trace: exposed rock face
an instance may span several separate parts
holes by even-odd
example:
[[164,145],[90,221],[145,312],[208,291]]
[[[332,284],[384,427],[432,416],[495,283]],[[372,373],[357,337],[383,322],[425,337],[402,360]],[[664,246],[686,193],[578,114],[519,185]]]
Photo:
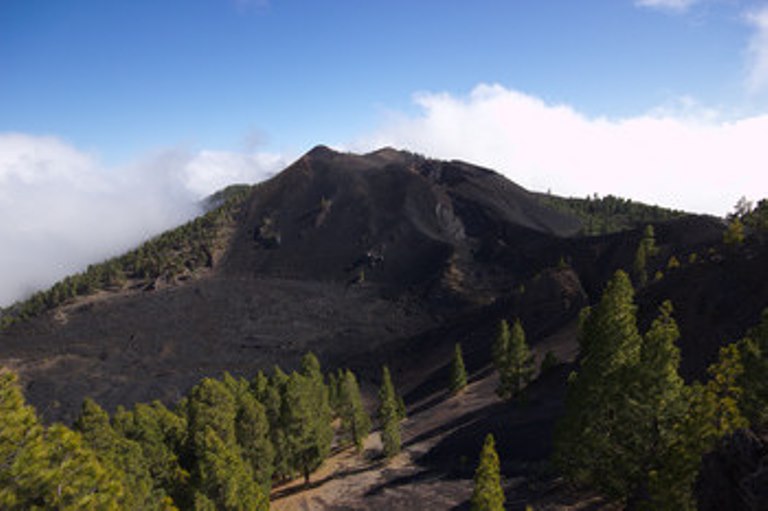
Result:
[[740,430],[723,442],[719,449],[705,458],[698,485],[699,509],[703,511],[719,511],[738,510],[763,511],[768,510],[768,434],[759,435],[751,430]]

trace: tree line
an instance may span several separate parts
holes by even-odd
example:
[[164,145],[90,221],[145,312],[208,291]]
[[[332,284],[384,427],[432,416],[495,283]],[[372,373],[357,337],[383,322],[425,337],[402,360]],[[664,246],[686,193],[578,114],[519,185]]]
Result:
[[581,235],[602,235],[636,228],[648,223],[662,222],[685,216],[684,212],[641,203],[611,195],[600,197],[596,194],[582,198],[567,198],[550,195],[541,195],[540,200],[543,204],[562,212],[576,216],[582,223]]
[[[26,404],[14,373],[0,373],[0,508],[7,510],[102,510],[268,510],[271,484],[301,477],[308,482],[312,474],[328,456],[334,443],[340,448],[355,446],[361,452],[372,422],[363,404],[355,374],[345,369],[324,377],[318,359],[310,353],[302,358],[299,370],[287,374],[277,366],[269,377],[261,371],[251,381],[226,374],[220,379],[206,378],[197,384],[171,409],[159,402],[136,404],[131,410],[120,406],[111,417],[92,399],[86,399],[72,429],[60,424],[44,427],[32,407]],[[404,417],[401,401],[385,366],[378,410],[385,458],[393,457],[400,450],[400,423]]]

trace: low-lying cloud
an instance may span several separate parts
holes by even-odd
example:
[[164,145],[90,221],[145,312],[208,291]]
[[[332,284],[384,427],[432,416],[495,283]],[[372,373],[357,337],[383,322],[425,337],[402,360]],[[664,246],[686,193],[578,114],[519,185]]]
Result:
[[466,97],[442,93],[421,93],[414,98],[420,112],[413,115],[393,113],[378,130],[353,144],[357,149],[366,150],[385,145],[405,148],[441,159],[462,159],[498,170],[514,181],[530,189],[568,196],[604,195],[611,194],[684,210],[722,215],[729,211],[740,197],[759,198],[768,196],[768,153],[765,149],[768,114],[731,121],[719,120],[718,112],[700,110],[689,104],[686,108],[660,109],[644,115],[614,119],[588,116],[567,105],[551,104],[533,96],[497,85],[478,85]]
[[260,181],[283,166],[284,162],[279,156],[264,154],[237,154],[224,152],[171,150],[158,153],[132,165],[120,168],[105,168],[97,158],[57,138],[16,134],[0,134],[0,238],[3,242],[0,252],[0,306],[5,306],[74,272],[83,270],[87,265],[124,252],[148,238],[189,219],[200,212],[200,199],[231,183]]

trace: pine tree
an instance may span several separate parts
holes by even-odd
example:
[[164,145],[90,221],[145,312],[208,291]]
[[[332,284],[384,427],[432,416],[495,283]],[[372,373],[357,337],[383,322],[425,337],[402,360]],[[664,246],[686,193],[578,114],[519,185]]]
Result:
[[456,394],[462,391],[467,385],[467,375],[462,353],[461,346],[458,342],[455,346],[454,355],[452,359],[449,390],[451,394]]
[[713,448],[717,439],[746,424],[738,409],[739,390],[738,382],[743,370],[735,345],[723,349],[718,363],[710,368],[711,377],[707,384],[686,386],[677,372],[681,354],[675,344],[679,334],[669,301],[661,306],[659,315],[641,340],[637,329],[631,284],[625,274],[617,272],[596,307],[588,311],[583,318],[580,331],[581,352],[579,372],[570,375],[565,417],[558,425],[555,443],[555,462],[571,480],[590,485],[636,509],[695,509],[693,487],[703,455]]
[[241,447],[243,459],[249,463],[255,478],[265,489],[269,489],[274,469],[273,465],[275,454],[270,438],[269,426],[265,408],[251,393],[241,395],[238,407],[238,412],[235,424],[237,443]]
[[80,433],[84,441],[95,453],[102,466],[119,468],[123,485],[126,490],[122,509],[131,510],[146,510],[157,509],[165,494],[158,486],[156,490],[147,464],[139,444],[124,437],[114,430],[110,423],[109,415],[92,399],[88,398],[83,403],[80,415],[74,425],[74,429]]
[[8,372],[0,372],[0,508],[9,511],[24,511],[32,509],[55,509],[63,511],[74,511],[82,509],[103,510],[120,509],[124,501],[125,489],[122,484],[123,477],[116,469],[102,466],[92,451],[84,445],[81,436],[62,425],[54,425],[47,429],[40,425],[33,409],[25,403],[16,375]]
[[498,455],[495,449],[495,443],[492,434],[487,434],[480,456],[479,463],[474,476],[474,487],[473,494],[471,498],[471,511],[503,511],[505,498],[500,479],[500,465]]
[[628,276],[619,270],[608,284],[599,303],[584,314],[580,331],[581,357],[579,371],[571,376],[566,400],[566,415],[558,425],[555,444],[555,460],[566,475],[578,482],[595,485],[610,495],[623,495],[627,493],[624,479],[617,473],[616,466],[627,463],[628,452],[616,452],[614,440],[627,404],[626,388],[630,371],[639,361],[642,341],[636,325],[636,308],[633,302],[634,292]]
[[505,366],[505,362],[509,347],[511,335],[509,326],[506,320],[500,320],[497,335],[492,348],[492,357],[494,366],[499,372]]
[[393,385],[388,367],[384,366],[382,369],[382,383],[379,394],[380,405],[378,414],[382,429],[381,436],[383,447],[383,452],[386,458],[390,458],[400,452],[401,446],[401,436],[400,427],[401,415],[395,390]]
[[649,487],[650,501],[641,509],[676,509],[693,511],[697,508],[693,490],[704,455],[714,449],[720,439],[747,425],[747,421],[741,416],[737,402],[740,392],[737,383],[743,368],[739,359],[739,352],[734,344],[721,349],[718,361],[709,368],[710,378],[704,385],[697,382],[683,388],[685,410],[680,420],[674,426],[674,433],[669,438],[669,449],[660,455],[659,470],[649,472]]
[[675,344],[680,334],[672,315],[672,302],[666,301],[661,305],[659,315],[645,335],[639,362],[627,387],[629,402],[623,413],[619,444],[628,454],[627,464],[623,468],[623,476],[627,481],[627,494],[634,507],[657,509],[682,509],[685,505],[679,498],[685,494],[677,491],[684,476],[670,457],[675,455],[675,446],[678,442],[679,428],[688,407],[684,382],[678,373],[681,353]]
[[318,455],[321,462],[328,456],[334,435],[332,425],[333,413],[329,401],[329,390],[325,383],[319,360],[313,353],[309,352],[302,357],[301,364],[301,373],[307,379],[311,401],[314,432],[314,436],[317,443]]
[[316,381],[295,372],[290,374],[282,398],[282,415],[281,420],[284,433],[286,464],[290,474],[294,472],[299,472],[304,476],[305,484],[309,482],[311,473],[320,465],[327,455],[330,447],[330,440],[326,429],[330,427],[329,413],[319,414],[318,409]]
[[235,398],[223,382],[210,378],[205,378],[190,391],[187,404],[188,442],[188,448],[193,459],[200,459],[204,452],[206,429],[211,428],[225,444],[230,445],[236,442],[235,425],[237,410]]
[[730,246],[739,246],[744,242],[745,238],[744,225],[738,217],[735,217],[729,221],[728,225],[723,235],[723,243]]
[[243,378],[236,378],[225,371],[222,381],[234,398],[236,406],[235,429],[236,441],[241,448],[244,459],[249,462],[256,478],[265,488],[269,488],[273,471],[274,450],[269,437],[269,425],[265,408],[255,397],[250,384]]
[[226,511],[238,511],[249,510],[268,511],[269,507],[268,497],[256,482],[249,465],[243,461],[236,445],[230,445],[221,439],[211,427],[207,426],[202,436],[202,455],[198,464],[199,487],[202,492],[218,509]]
[[179,456],[185,443],[187,426],[183,418],[170,411],[160,401],[155,401],[151,405],[138,403],[131,412],[119,407],[113,418],[113,428],[125,437],[138,443],[142,451],[142,456],[146,462],[155,485],[161,488],[176,501],[181,502],[188,491],[187,483],[189,474],[181,468]]
[[356,377],[352,371],[346,370],[343,374],[343,378],[339,387],[339,407],[340,411],[342,436],[355,445],[359,453],[363,451],[363,442],[370,432],[371,422],[369,417],[363,406],[359,388]]
[[761,321],[759,325],[749,331],[747,335],[739,344],[739,349],[744,368],[744,373],[740,378],[739,385],[743,390],[743,395],[741,400],[742,408],[746,417],[753,426],[768,426],[768,308],[762,314]]
[[534,364],[535,360],[526,343],[524,330],[518,318],[513,325],[506,347],[506,352],[501,359],[501,365],[499,369],[500,382],[497,392],[501,398],[508,399],[517,396],[531,379],[534,371]]
[[274,462],[274,475],[280,480],[284,480],[293,476],[292,458],[287,437],[288,408],[284,404],[289,377],[276,365],[262,395],[257,396],[265,406],[270,430],[270,439],[273,446],[275,455]]

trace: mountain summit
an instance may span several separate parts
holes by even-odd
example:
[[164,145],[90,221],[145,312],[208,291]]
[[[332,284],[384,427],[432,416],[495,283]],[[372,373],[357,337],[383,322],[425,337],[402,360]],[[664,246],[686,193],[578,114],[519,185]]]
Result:
[[567,236],[575,233],[581,226],[577,220],[541,205],[535,196],[494,172],[461,162],[445,162],[427,159],[414,154],[387,148],[363,155],[339,153],[319,145],[273,179],[257,187],[249,201],[246,213],[223,266],[225,272],[267,275],[293,279],[350,282],[362,280],[379,284],[399,292],[411,286],[438,286],[451,278],[457,290],[470,293],[498,284],[497,277],[492,275],[503,251],[506,257],[519,256],[527,243],[551,236]]

